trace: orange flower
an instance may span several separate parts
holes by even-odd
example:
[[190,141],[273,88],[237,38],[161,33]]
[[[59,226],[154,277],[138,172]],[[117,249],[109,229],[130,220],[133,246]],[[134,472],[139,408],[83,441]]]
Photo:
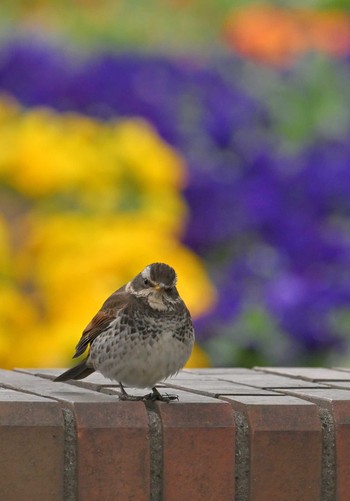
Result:
[[340,56],[344,56],[350,52],[350,16],[346,13],[334,11],[322,11],[318,12],[313,12],[309,22],[310,36],[313,47],[317,50],[325,52],[331,55]]
[[289,65],[299,56],[306,52],[315,50],[334,55],[341,56],[350,52],[350,15],[339,11],[314,11],[307,9],[296,9],[280,8],[269,5],[257,5],[234,11],[228,18],[224,26],[224,37],[229,45],[241,54],[267,63],[279,65]]

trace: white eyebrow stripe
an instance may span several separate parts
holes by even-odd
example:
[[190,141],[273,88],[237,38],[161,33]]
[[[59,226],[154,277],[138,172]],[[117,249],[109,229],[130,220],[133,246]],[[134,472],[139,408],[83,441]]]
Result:
[[150,266],[147,266],[141,273],[142,277],[145,279],[151,280],[150,275]]

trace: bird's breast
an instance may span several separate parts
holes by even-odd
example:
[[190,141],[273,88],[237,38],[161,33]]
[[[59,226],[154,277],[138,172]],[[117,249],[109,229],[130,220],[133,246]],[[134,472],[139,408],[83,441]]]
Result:
[[181,325],[172,317],[163,319],[160,323],[156,318],[140,316],[139,321],[134,321],[131,327],[118,322],[111,324],[110,329],[99,336],[92,345],[90,353],[91,360],[96,370],[100,371],[105,377],[133,386],[142,388],[154,386],[158,382],[178,372],[185,364],[191,353],[194,340],[192,324]]

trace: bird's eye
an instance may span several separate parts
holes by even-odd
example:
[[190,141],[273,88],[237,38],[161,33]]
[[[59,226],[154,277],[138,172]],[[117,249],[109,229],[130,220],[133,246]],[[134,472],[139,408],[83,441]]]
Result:
[[144,284],[145,286],[149,286],[150,284],[150,283],[148,279],[144,279]]

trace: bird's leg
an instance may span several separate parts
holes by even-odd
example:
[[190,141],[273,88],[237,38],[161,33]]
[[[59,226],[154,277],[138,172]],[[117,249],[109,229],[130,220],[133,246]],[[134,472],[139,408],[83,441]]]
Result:
[[171,401],[178,400],[178,396],[176,395],[172,395],[166,394],[164,395],[160,394],[156,387],[152,387],[152,393],[148,394],[143,397],[144,400],[159,401],[163,401],[168,403]]
[[164,395],[160,394],[156,387],[152,387],[152,393],[148,394],[144,396],[137,396],[129,395],[126,391],[122,383],[120,381],[119,383],[122,394],[119,397],[120,400],[127,401],[138,401],[142,400],[147,401],[163,401],[168,403],[171,401],[178,400],[178,395],[173,395],[166,394]]
[[123,396],[127,397],[129,396],[126,391],[122,383],[120,382],[119,381],[119,385]]
[[125,389],[122,383],[120,381],[119,384],[122,393],[119,397],[120,400],[127,401],[138,401],[143,400],[143,397],[141,396],[133,396],[128,394]]

